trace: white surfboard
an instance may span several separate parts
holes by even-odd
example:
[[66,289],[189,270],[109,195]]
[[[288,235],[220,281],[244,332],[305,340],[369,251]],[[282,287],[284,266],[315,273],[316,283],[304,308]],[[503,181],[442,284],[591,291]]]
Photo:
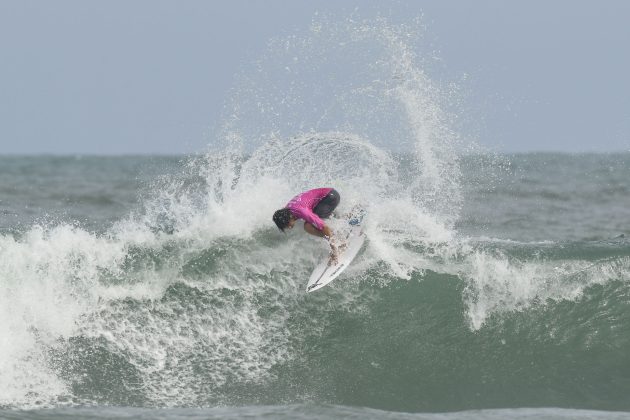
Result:
[[328,255],[324,259],[314,270],[310,277],[306,288],[307,292],[312,292],[325,286],[338,277],[349,265],[359,252],[364,242],[366,237],[360,224],[363,217],[363,211],[359,217],[354,217],[350,219],[351,227],[340,234],[341,236],[336,238],[338,242],[347,244],[345,248],[341,251],[336,264],[332,264]]

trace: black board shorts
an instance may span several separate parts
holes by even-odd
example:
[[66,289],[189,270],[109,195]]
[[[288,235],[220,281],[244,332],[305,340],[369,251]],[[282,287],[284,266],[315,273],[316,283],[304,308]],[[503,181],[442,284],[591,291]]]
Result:
[[338,205],[340,201],[340,195],[334,188],[313,208],[313,213],[323,219],[328,218],[333,212]]

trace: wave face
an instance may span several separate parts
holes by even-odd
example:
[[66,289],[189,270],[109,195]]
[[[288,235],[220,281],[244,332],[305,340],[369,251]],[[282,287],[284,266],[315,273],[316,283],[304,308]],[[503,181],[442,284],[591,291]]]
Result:
[[[322,19],[305,36],[274,40],[252,71],[239,74],[221,135],[206,154],[191,158],[1,158],[3,189],[0,247],[0,408],[26,408],[74,405],[161,407],[194,407],[329,404],[411,412],[543,406],[630,411],[630,242],[622,234],[629,215],[630,164],[628,155],[492,155],[466,143],[452,128],[457,125],[457,89],[430,80],[425,60],[414,54],[417,35],[411,27],[393,26],[384,21],[334,24]],[[367,246],[342,278],[312,295],[303,293],[310,271],[326,251],[326,245],[295,229],[285,237],[272,225],[271,214],[302,189],[332,185],[342,193],[341,211],[359,203],[367,208]]]

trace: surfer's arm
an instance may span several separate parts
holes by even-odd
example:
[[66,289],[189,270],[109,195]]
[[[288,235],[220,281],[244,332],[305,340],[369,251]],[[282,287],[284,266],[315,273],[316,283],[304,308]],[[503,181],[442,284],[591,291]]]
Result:
[[[305,221],[304,225],[304,229],[309,233],[313,235],[321,237],[326,236],[330,236],[331,232],[329,228],[325,224],[321,218],[314,213],[309,209],[302,208],[298,210],[298,216]],[[326,231],[323,229],[327,229]]]
[[315,236],[321,237],[327,240],[330,246],[331,250],[331,255],[330,255],[332,263],[336,263],[338,256],[339,250],[337,244],[335,243],[332,230],[324,223],[321,230],[316,228],[315,226],[308,222],[304,222],[304,227],[305,231]]

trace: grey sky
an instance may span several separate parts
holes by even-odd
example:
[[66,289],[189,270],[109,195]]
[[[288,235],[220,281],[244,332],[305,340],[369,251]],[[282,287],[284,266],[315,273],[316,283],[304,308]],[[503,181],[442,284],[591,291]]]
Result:
[[630,1],[393,1],[299,1],[295,0],[235,1],[46,1],[0,0],[0,154],[22,153],[97,154],[156,153],[184,153],[200,151],[211,141],[236,72],[262,52],[269,37],[305,32],[316,11],[343,18],[357,8],[363,19],[379,12],[401,22],[424,13],[428,39],[440,52],[443,73],[435,76],[445,80],[459,80],[467,73],[463,88],[466,93],[465,119],[473,121],[464,135],[502,151],[542,150],[587,151],[630,150]]

